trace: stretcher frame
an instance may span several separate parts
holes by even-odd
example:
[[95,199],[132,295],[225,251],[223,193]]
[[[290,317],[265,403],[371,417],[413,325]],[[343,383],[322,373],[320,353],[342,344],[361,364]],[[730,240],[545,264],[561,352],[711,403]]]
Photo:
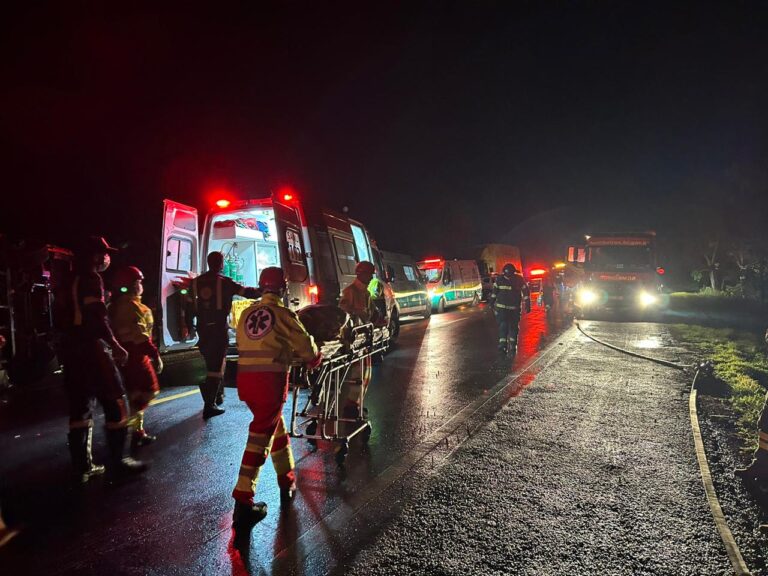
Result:
[[[338,341],[326,343],[321,348],[323,359],[322,364],[310,374],[303,365],[292,365],[289,381],[289,388],[291,395],[291,415],[288,433],[291,438],[304,439],[315,447],[319,440],[328,441],[338,445],[335,456],[337,464],[342,465],[345,461],[351,439],[360,434],[366,443],[370,436],[372,426],[366,415],[364,390],[361,396],[357,417],[345,417],[339,413],[342,387],[351,368],[359,362],[364,381],[366,365],[371,363],[373,355],[385,353],[391,343],[388,328],[378,328],[370,324],[353,327],[351,335],[352,344],[347,345]],[[301,390],[310,389],[304,401],[300,400]]]

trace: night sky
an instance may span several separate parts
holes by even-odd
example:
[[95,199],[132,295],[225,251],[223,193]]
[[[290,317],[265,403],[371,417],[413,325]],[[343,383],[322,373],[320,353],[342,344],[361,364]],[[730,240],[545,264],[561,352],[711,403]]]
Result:
[[567,236],[597,228],[654,228],[672,238],[691,226],[722,226],[764,236],[768,212],[768,33],[768,5],[764,2],[683,3],[617,2],[475,2],[259,2],[198,10],[118,11],[112,3],[86,11],[62,4],[24,3],[2,15],[0,113],[3,153],[3,195],[0,231],[64,243],[83,232],[103,233],[116,243],[159,242],[159,206],[165,196],[204,208],[219,188],[243,198],[289,184],[306,200],[337,209],[348,205],[350,214],[365,222],[384,248],[420,255],[450,254],[477,242],[508,241],[524,244],[532,258],[551,255]]

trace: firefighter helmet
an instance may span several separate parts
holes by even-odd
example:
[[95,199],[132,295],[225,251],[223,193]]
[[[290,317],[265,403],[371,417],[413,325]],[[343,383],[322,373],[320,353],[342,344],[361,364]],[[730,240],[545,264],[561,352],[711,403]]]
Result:
[[513,275],[517,273],[517,270],[514,264],[510,263],[508,263],[503,266],[502,273],[505,275]]
[[286,280],[282,269],[278,267],[268,267],[263,269],[259,278],[259,288],[266,292],[278,292],[286,287]]
[[375,267],[371,262],[367,261],[361,261],[356,264],[355,270],[355,274],[367,273],[372,275],[375,271]]
[[123,293],[127,292],[134,282],[143,280],[144,276],[139,268],[132,266],[127,266],[116,271],[113,277],[113,283],[116,289]]

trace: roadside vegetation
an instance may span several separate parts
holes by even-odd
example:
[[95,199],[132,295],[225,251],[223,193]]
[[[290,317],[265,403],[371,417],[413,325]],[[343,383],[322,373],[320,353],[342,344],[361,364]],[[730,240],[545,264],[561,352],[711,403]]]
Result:
[[757,444],[756,426],[768,386],[768,359],[766,355],[766,346],[762,337],[756,334],[728,328],[709,328],[700,326],[676,324],[670,327],[673,336],[682,343],[697,349],[704,359],[711,359],[714,364],[714,374],[724,387],[724,392],[735,414],[737,432],[742,441],[743,451],[753,451]]

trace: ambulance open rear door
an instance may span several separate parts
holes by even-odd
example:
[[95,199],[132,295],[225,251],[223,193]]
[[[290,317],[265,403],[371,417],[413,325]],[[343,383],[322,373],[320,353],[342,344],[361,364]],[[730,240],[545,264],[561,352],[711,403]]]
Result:
[[288,285],[288,292],[286,298],[288,307],[294,311],[313,303],[312,298],[309,271],[303,237],[303,229],[299,207],[295,204],[296,200],[283,200],[275,198],[273,204],[278,235],[281,261]]
[[185,317],[186,302],[191,279],[198,275],[200,267],[198,215],[197,209],[177,202],[165,199],[164,204],[162,240],[161,240],[159,302],[158,306],[159,320],[161,326],[159,347],[164,350],[178,350],[192,347],[197,340],[191,336],[187,328]]

